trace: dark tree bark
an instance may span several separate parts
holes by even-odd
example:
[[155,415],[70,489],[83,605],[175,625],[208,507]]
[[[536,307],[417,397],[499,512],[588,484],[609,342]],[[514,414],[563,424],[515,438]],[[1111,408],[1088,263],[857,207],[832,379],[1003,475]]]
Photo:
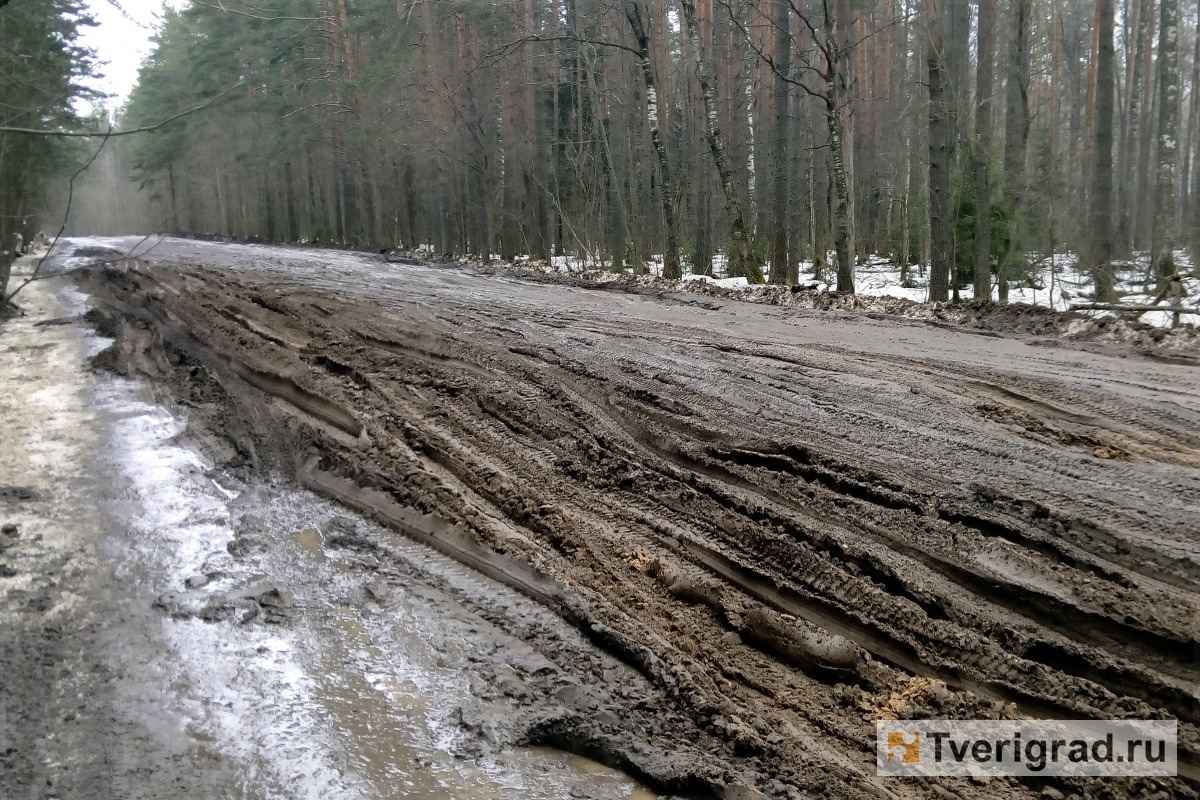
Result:
[[1115,76],[1114,61],[1114,30],[1115,0],[1096,0],[1096,19],[1098,23],[1098,36],[1093,145],[1093,180],[1090,198],[1088,241],[1085,249],[1087,264],[1093,275],[1097,302],[1112,302],[1116,300],[1112,262],[1114,234],[1113,227],[1113,147]]
[[943,18],[938,0],[930,0],[927,7],[929,30],[927,46],[929,105],[929,155],[931,262],[929,300],[936,302],[949,301],[949,287],[953,256],[953,229],[951,215],[951,138],[955,135],[950,123],[950,107],[952,100],[948,91],[942,27]]
[[1147,17],[1149,13],[1150,0],[1130,0],[1126,13],[1126,69],[1122,116],[1124,121],[1120,151],[1121,157],[1119,176],[1121,190],[1127,195],[1127,200],[1121,203],[1118,212],[1117,246],[1125,253],[1130,252],[1133,246],[1132,238],[1138,200],[1134,191],[1137,174],[1140,125],[1143,71],[1142,47],[1146,36]]
[[816,190],[816,147],[815,126],[809,126],[809,134],[807,148],[808,195],[809,231],[813,256],[813,278],[819,281],[823,279],[823,270],[827,254],[827,247],[825,235],[825,226],[819,223],[817,212],[818,207]]
[[975,247],[974,256],[974,298],[991,301],[991,227],[989,167],[992,127],[992,112],[997,10],[997,0],[979,0],[976,131],[974,149],[975,193],[976,214],[974,230]]
[[1154,44],[1157,19],[1154,13],[1154,0],[1144,0],[1143,17],[1146,22],[1139,47],[1141,78],[1141,98],[1138,111],[1138,135],[1133,144],[1138,147],[1135,180],[1130,186],[1131,212],[1131,224],[1130,233],[1132,248],[1141,250],[1148,246],[1151,225],[1147,222],[1153,215],[1154,205],[1153,201],[1152,156],[1154,137],[1152,129],[1154,104],[1157,86],[1155,78],[1156,72],[1155,49]]
[[1005,200],[1008,222],[1004,254],[1000,260],[997,278],[999,303],[1008,303],[1008,280],[1023,252],[1020,239],[1026,152],[1030,127],[1029,102],[1029,85],[1030,63],[1029,41],[1032,22],[1032,0],[1014,0],[1012,40],[1006,71],[1006,108],[1004,164]]
[[[948,160],[952,188],[959,180],[961,155],[969,151],[968,132],[969,128],[970,80],[969,42],[970,36],[970,4],[964,0],[946,2],[942,9],[949,26],[944,30],[943,50],[946,84],[943,91],[949,90],[949,142]],[[950,285],[954,304],[960,302],[961,275],[958,267],[958,227],[959,205],[952,190],[950,199],[951,251]]]

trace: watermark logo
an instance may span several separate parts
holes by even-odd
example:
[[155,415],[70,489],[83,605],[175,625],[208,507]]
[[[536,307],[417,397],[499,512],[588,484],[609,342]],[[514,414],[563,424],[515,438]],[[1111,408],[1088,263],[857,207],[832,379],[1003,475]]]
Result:
[[906,733],[890,730],[887,735],[888,763],[897,758],[899,763],[920,763],[920,732],[911,733],[910,741],[905,741]]
[[1177,721],[1114,720],[1034,720],[1012,721],[923,720],[884,720],[877,723],[877,774],[887,776],[1028,776],[1051,775],[1082,776],[1173,776],[1177,774]]

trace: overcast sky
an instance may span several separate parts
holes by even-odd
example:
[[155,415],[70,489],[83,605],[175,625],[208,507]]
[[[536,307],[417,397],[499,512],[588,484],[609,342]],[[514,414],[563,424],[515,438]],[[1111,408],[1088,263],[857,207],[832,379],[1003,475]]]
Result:
[[[163,0],[88,0],[87,4],[98,23],[97,27],[84,29],[82,43],[95,50],[101,63],[99,69],[105,76],[92,84],[99,89],[115,96],[107,101],[108,108],[116,110],[124,103],[136,81],[139,66],[151,47],[149,39],[154,33],[164,5]],[[182,0],[168,0],[175,7],[182,6]]]

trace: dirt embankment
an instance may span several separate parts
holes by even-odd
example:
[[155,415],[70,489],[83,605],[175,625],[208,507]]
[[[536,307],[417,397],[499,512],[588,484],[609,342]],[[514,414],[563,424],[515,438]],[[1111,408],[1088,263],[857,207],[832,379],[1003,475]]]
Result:
[[[809,310],[851,312],[877,319],[888,319],[985,334],[1038,336],[1041,345],[1053,347],[1067,343],[1102,352],[1130,352],[1200,366],[1200,330],[1190,325],[1172,329],[1106,315],[1095,315],[1018,303],[999,305],[970,300],[960,303],[929,303],[888,296],[868,296],[816,290],[815,281],[795,286],[762,285],[736,290],[700,280],[666,280],[653,276],[633,276],[623,272],[592,270],[563,274],[544,262],[493,262],[486,264],[461,258],[448,260],[444,263],[466,266],[481,273],[560,285],[620,291],[660,298],[676,293],[698,295],[720,301],[734,301]],[[420,253],[410,253],[401,263],[420,263]]]
[[[293,469],[299,480],[537,598],[645,675],[662,691],[661,707],[558,718],[527,730],[525,740],[567,747],[627,768],[665,792],[733,797],[864,797],[1193,796],[1200,769],[1195,663],[1200,555],[1193,505],[1200,489],[1200,380],[1190,367],[863,318],[825,317],[726,301],[715,308],[680,305],[676,295],[656,299],[516,284],[421,269],[395,284],[317,268],[225,270],[128,264],[87,276],[97,324],[118,341],[101,359],[118,370],[151,376],[168,396],[189,408],[192,436],[231,469]],[[873,776],[876,719],[918,717],[1179,718],[1183,780],[884,781]]]

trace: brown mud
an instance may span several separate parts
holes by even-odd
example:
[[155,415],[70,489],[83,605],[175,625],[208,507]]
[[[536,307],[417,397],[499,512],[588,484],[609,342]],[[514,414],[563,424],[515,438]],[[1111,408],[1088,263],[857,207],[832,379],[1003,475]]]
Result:
[[[454,268],[379,263],[366,257],[266,248],[234,248],[167,241],[144,258],[89,272],[81,281],[96,307],[91,320],[117,343],[99,358],[118,372],[152,378],[164,398],[187,407],[190,437],[234,474],[275,469],[536,599],[647,678],[662,697],[648,708],[597,700],[590,712],[553,716],[521,731],[521,742],[558,746],[613,764],[666,793],[746,797],[1193,797],[1200,778],[1197,642],[1200,637],[1200,377],[1186,348],[1166,360],[1140,340],[1097,347],[1057,331],[983,336],[883,315],[807,311],[657,290],[652,296],[505,279]],[[924,716],[939,718],[1174,718],[1180,721],[1180,779],[888,780],[874,776],[875,720]]]
[[202,459],[186,442],[185,415],[149,401],[149,385],[88,368],[87,359],[107,345],[78,324],[85,297],[59,281],[38,281],[21,294],[23,315],[0,327],[0,604],[0,797],[90,800],[154,798],[457,798],[467,800],[643,799],[657,797],[624,774],[555,748],[519,746],[529,732],[600,708],[622,721],[657,712],[660,694],[643,676],[591,645],[577,630],[540,604],[296,486],[293,479],[273,474],[240,479]]

